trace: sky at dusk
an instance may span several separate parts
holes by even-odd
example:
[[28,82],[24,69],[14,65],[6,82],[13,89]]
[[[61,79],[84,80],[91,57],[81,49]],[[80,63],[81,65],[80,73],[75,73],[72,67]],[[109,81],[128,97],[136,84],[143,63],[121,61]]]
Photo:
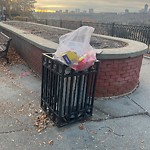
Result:
[[143,9],[145,4],[148,4],[150,9],[150,0],[90,0],[92,1],[88,0],[37,0],[37,2],[35,5],[36,8],[39,9],[56,10],[66,10],[66,9],[70,10],[74,10],[77,8],[78,8],[82,11],[84,10],[88,10],[89,8],[93,8],[95,12],[123,12],[126,8],[129,9],[130,12],[137,12],[142,9]]

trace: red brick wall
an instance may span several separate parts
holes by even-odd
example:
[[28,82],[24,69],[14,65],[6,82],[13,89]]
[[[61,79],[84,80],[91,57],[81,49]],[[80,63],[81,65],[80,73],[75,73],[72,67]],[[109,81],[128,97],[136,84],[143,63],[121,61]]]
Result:
[[137,56],[139,57],[123,59],[119,60],[101,60],[99,71],[100,71],[98,76],[95,94],[96,94],[96,97],[105,97],[116,96],[124,94],[129,92],[133,90],[137,85],[139,81],[139,75],[143,56]]
[[[96,97],[108,97],[121,95],[129,92],[133,90],[137,85],[139,81],[139,75],[143,56],[137,56],[139,57],[116,60],[101,60],[97,82],[95,94]],[[9,32],[5,31],[13,40],[12,40],[11,44],[28,64],[32,69],[40,75],[41,75],[42,59],[42,53],[46,51],[44,51],[34,46],[17,36]]]

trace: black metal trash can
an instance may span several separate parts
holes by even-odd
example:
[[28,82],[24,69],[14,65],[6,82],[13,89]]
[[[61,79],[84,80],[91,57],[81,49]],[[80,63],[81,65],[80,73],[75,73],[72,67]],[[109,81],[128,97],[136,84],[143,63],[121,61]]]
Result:
[[60,127],[70,123],[85,119],[86,118],[92,116],[94,97],[96,81],[97,74],[99,66],[99,62],[98,61],[92,66],[88,69],[83,71],[76,71],[74,70],[57,60],[52,58],[52,54],[51,54],[45,53],[47,54],[43,54],[42,67],[42,79],[41,100],[41,107],[54,122],[58,127]]

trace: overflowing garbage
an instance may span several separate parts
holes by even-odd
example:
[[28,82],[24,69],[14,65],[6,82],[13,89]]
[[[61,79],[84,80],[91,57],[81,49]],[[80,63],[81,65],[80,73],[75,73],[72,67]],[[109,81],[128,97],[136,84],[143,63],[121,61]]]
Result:
[[75,70],[79,71],[84,70],[88,68],[93,65],[96,59],[96,53],[90,43],[91,36],[94,31],[94,28],[92,27],[87,26],[83,26],[71,32],[64,35],[59,38],[59,45],[54,55],[54,58],[58,59],[62,62],[69,66]]

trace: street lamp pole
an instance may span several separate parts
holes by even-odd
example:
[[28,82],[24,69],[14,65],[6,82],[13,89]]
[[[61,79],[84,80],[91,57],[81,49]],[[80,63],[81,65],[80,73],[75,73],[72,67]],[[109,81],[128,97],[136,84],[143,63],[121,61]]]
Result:
[[2,13],[2,21],[3,19],[4,13],[3,9],[3,5],[1,9]]
[[2,20],[3,20],[7,19],[5,18],[4,9],[5,11],[5,7],[4,3],[5,5],[5,0],[2,0],[1,10]]

